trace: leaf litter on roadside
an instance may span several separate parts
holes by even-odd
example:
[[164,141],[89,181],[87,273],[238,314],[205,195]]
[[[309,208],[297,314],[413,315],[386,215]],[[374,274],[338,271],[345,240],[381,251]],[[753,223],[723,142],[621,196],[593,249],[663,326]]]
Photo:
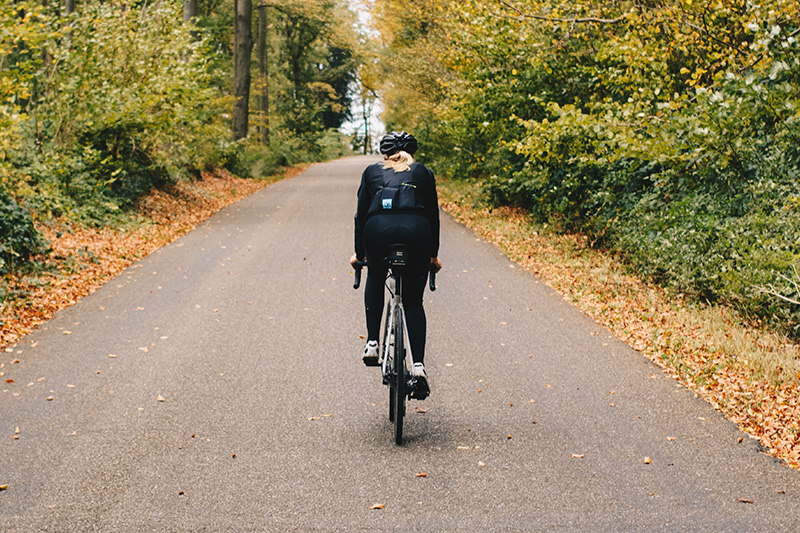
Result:
[[[578,235],[549,235],[533,230],[529,219],[522,210],[509,207],[491,209],[476,207],[473,199],[460,197],[448,189],[446,183],[440,192],[440,203],[444,209],[484,239],[498,246],[508,255],[603,326],[608,327],[618,338],[650,359],[667,374],[685,385],[767,447],[770,454],[783,460],[791,468],[800,469],[800,370],[779,367],[771,371],[763,363],[750,361],[736,351],[741,345],[757,352],[769,352],[767,362],[778,351],[797,368],[800,357],[800,345],[771,334],[742,326],[733,312],[723,307],[710,307],[701,314],[683,305],[682,294],[672,298],[664,289],[645,283],[631,275],[610,256],[601,254]],[[711,318],[720,322],[716,329],[706,327]],[[739,341],[722,348],[735,334]]]

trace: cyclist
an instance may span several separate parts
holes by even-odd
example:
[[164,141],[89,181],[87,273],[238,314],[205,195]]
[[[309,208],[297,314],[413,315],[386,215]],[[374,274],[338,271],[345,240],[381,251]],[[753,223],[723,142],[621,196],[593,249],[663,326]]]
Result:
[[364,171],[358,193],[357,212],[355,216],[355,253],[351,258],[351,266],[359,260],[367,262],[368,272],[365,290],[365,303],[368,338],[363,355],[363,362],[368,366],[378,366],[378,341],[384,301],[384,287],[388,266],[385,260],[389,246],[401,243],[407,247],[409,257],[403,280],[403,302],[413,362],[411,373],[417,380],[419,397],[424,398],[429,390],[424,364],[426,333],[426,318],[423,306],[423,295],[429,269],[440,270],[442,265],[438,258],[439,240],[439,222],[438,201],[434,176],[431,170],[413,159],[418,146],[417,139],[405,132],[393,132],[381,138],[380,151],[385,160],[368,166]]

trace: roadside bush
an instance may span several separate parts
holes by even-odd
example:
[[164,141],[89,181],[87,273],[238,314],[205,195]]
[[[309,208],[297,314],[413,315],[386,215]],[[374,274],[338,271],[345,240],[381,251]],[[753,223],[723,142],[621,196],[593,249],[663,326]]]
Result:
[[[636,270],[697,299],[728,303],[754,319],[770,322],[800,339],[800,308],[759,289],[770,284],[781,294],[793,294],[793,267],[800,259],[800,43],[795,1],[779,0],[707,5],[668,1],[650,5],[627,1],[568,6],[558,3],[464,3],[446,0],[437,9],[420,7],[414,18],[431,23],[423,26],[389,25],[382,31],[398,66],[388,72],[388,86],[416,99],[414,107],[422,112],[403,128],[419,130],[436,172],[482,185],[492,202],[522,206],[538,220],[564,230],[589,233],[591,242],[622,251]],[[409,71],[432,77],[426,87],[404,84]],[[398,107],[386,115],[409,121],[403,100],[393,95]],[[385,14],[392,16],[399,0],[378,0]],[[418,33],[413,39],[401,39],[396,27]]]
[[[13,126],[13,136],[0,134],[7,181],[22,205],[42,215],[64,216],[83,224],[97,225],[110,222],[152,188],[196,174],[206,167],[224,161],[230,148],[229,134],[223,113],[231,98],[221,98],[209,82],[208,53],[203,42],[190,33],[194,28],[182,22],[181,2],[172,0],[128,8],[116,2],[85,2],[69,17],[48,16],[31,1],[20,5],[29,16],[21,19],[14,10],[1,11],[3,27],[16,27],[26,39],[20,48],[30,56],[23,64],[18,54],[7,61],[23,65],[31,75],[14,77],[14,71],[0,71],[0,78],[8,77],[18,93],[28,95],[25,101],[6,96],[7,107],[0,108],[0,117]],[[5,86],[0,82],[0,97]]]
[[46,242],[36,230],[29,212],[22,207],[10,196],[0,191],[0,234],[3,238],[0,242],[0,274],[6,274],[13,271],[21,264],[37,254],[44,253],[47,248]]

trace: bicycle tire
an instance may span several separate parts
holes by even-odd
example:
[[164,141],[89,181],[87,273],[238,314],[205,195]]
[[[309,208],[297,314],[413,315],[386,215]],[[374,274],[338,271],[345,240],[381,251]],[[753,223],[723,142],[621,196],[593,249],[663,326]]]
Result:
[[382,378],[383,383],[389,387],[389,421],[394,422],[394,385],[391,377],[393,370],[393,343],[389,343],[393,316],[391,302],[386,305],[386,312],[384,316],[384,320],[382,352],[383,361],[381,366]]
[[406,387],[405,380],[405,361],[402,308],[398,307],[395,310],[395,330],[393,362],[394,370],[393,381],[394,403],[393,407],[394,423],[394,432],[395,442],[398,446],[402,443],[403,427],[403,420],[405,412]]
[[[384,316],[383,332],[380,358],[381,356],[381,374],[382,382],[385,386],[390,384],[391,365],[388,363],[391,360],[389,346],[389,340],[390,324],[392,319],[391,306],[391,302],[386,303],[386,310]],[[390,415],[390,420],[392,419],[392,415]]]

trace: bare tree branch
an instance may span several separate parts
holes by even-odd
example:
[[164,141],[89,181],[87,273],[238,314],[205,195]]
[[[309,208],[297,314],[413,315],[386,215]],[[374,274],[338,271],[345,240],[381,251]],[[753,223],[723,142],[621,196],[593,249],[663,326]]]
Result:
[[[766,287],[759,287],[760,291],[776,297],[782,300],[796,305],[800,305],[800,300],[785,296],[777,290],[774,286],[770,284]],[[800,294],[800,285],[798,285],[799,276],[796,265],[792,266],[795,279],[791,279],[781,274],[778,274],[781,278],[791,283],[794,287],[795,293]]]

